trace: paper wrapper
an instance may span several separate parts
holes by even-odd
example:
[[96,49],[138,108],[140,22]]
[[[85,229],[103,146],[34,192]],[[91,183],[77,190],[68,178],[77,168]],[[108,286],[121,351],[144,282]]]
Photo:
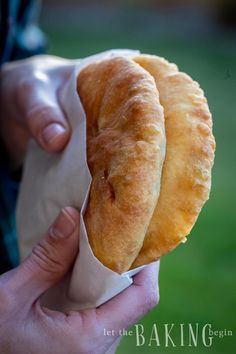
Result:
[[17,206],[17,226],[20,255],[22,260],[29,255],[33,247],[43,236],[58,214],[61,208],[67,206],[72,206],[81,210],[80,235],[80,250],[73,267],[72,272],[53,288],[46,292],[43,298],[44,305],[61,311],[97,307],[113,297],[132,284],[132,276],[142,269],[142,267],[120,274],[114,272],[103,265],[93,254],[89,244],[83,219],[91,181],[91,176],[87,165],[86,148],[86,116],[76,90],[76,79],[80,70],[88,64],[95,61],[116,56],[125,56],[132,57],[140,52],[125,50],[114,50],[95,55],[81,60],[75,68],[71,77],[65,86],[61,98],[61,104],[72,129],[71,139],[62,154],[49,154],[45,152],[32,140],[29,144]]

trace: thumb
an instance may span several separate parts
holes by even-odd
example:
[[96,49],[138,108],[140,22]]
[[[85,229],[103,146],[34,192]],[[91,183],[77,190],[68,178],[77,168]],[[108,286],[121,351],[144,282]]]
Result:
[[67,207],[62,209],[59,215],[44,237],[34,248],[31,253],[19,267],[15,269],[15,273],[13,277],[11,277],[11,283],[14,288],[14,292],[18,294],[18,299],[21,298],[29,302],[30,299],[34,301],[49,288],[59,281],[64,276],[71,266],[78,252],[79,236],[79,212],[71,207]]
[[57,93],[57,88],[55,83],[50,82],[45,74],[41,73],[41,75],[32,79],[25,79],[19,83],[16,96],[17,98],[17,102],[24,124],[26,124],[31,135],[39,144],[43,149],[49,152],[58,152],[62,150],[68,141],[70,134],[70,130],[69,125],[59,104]]

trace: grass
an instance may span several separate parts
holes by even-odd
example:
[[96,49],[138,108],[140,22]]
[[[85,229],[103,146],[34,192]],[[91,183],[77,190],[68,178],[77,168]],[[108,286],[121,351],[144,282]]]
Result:
[[[132,33],[105,31],[98,34],[92,31],[66,31],[47,31],[51,44],[50,53],[71,58],[81,57],[110,48],[137,48],[144,52],[157,54],[177,63],[180,69],[187,72],[200,83],[206,94],[214,121],[214,132],[217,144],[217,150],[213,176],[213,181],[211,197],[202,212],[187,242],[162,259],[160,274],[160,291],[161,297],[160,304],[139,323],[144,324],[148,337],[154,322],[159,326],[162,345],[158,347],[145,345],[137,348],[135,341],[135,336],[128,336],[124,338],[118,350],[118,354],[125,353],[186,353],[197,354],[210,352],[215,354],[222,353],[235,353],[236,346],[235,333],[236,284],[235,279],[235,270],[236,262],[235,251],[236,247],[235,214],[235,191],[236,169],[235,161],[236,103],[236,48],[231,41],[219,35],[214,37],[202,38],[187,38],[171,36],[143,35],[136,36]],[[164,338],[163,327],[164,323],[184,323],[201,324],[210,323],[214,329],[226,329],[234,331],[233,336],[220,339],[214,339],[212,346],[208,348],[199,343],[198,347],[164,347]],[[176,342],[180,341],[178,331],[172,336]]]

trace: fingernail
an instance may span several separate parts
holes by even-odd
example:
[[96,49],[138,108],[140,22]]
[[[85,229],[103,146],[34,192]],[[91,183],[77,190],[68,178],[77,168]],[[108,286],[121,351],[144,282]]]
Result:
[[65,209],[62,209],[59,215],[53,225],[50,229],[49,232],[51,237],[59,239],[66,238],[73,234],[77,226],[76,222],[73,218],[69,211],[69,208]]
[[58,137],[66,132],[66,130],[61,124],[55,123],[53,123],[49,125],[43,130],[42,135],[43,142],[48,145],[52,144],[53,141]]

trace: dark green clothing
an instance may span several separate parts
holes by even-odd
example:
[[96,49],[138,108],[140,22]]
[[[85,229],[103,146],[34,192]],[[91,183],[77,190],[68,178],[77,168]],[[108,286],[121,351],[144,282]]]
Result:
[[[0,26],[1,30],[0,35],[0,66],[6,62],[27,57],[44,52],[45,44],[45,39],[42,33],[36,24],[40,3],[38,0],[0,0]],[[17,265],[19,260],[17,247],[15,221],[15,209],[19,180],[19,176],[13,175],[8,168],[6,153],[0,143],[0,274],[9,270]]]

